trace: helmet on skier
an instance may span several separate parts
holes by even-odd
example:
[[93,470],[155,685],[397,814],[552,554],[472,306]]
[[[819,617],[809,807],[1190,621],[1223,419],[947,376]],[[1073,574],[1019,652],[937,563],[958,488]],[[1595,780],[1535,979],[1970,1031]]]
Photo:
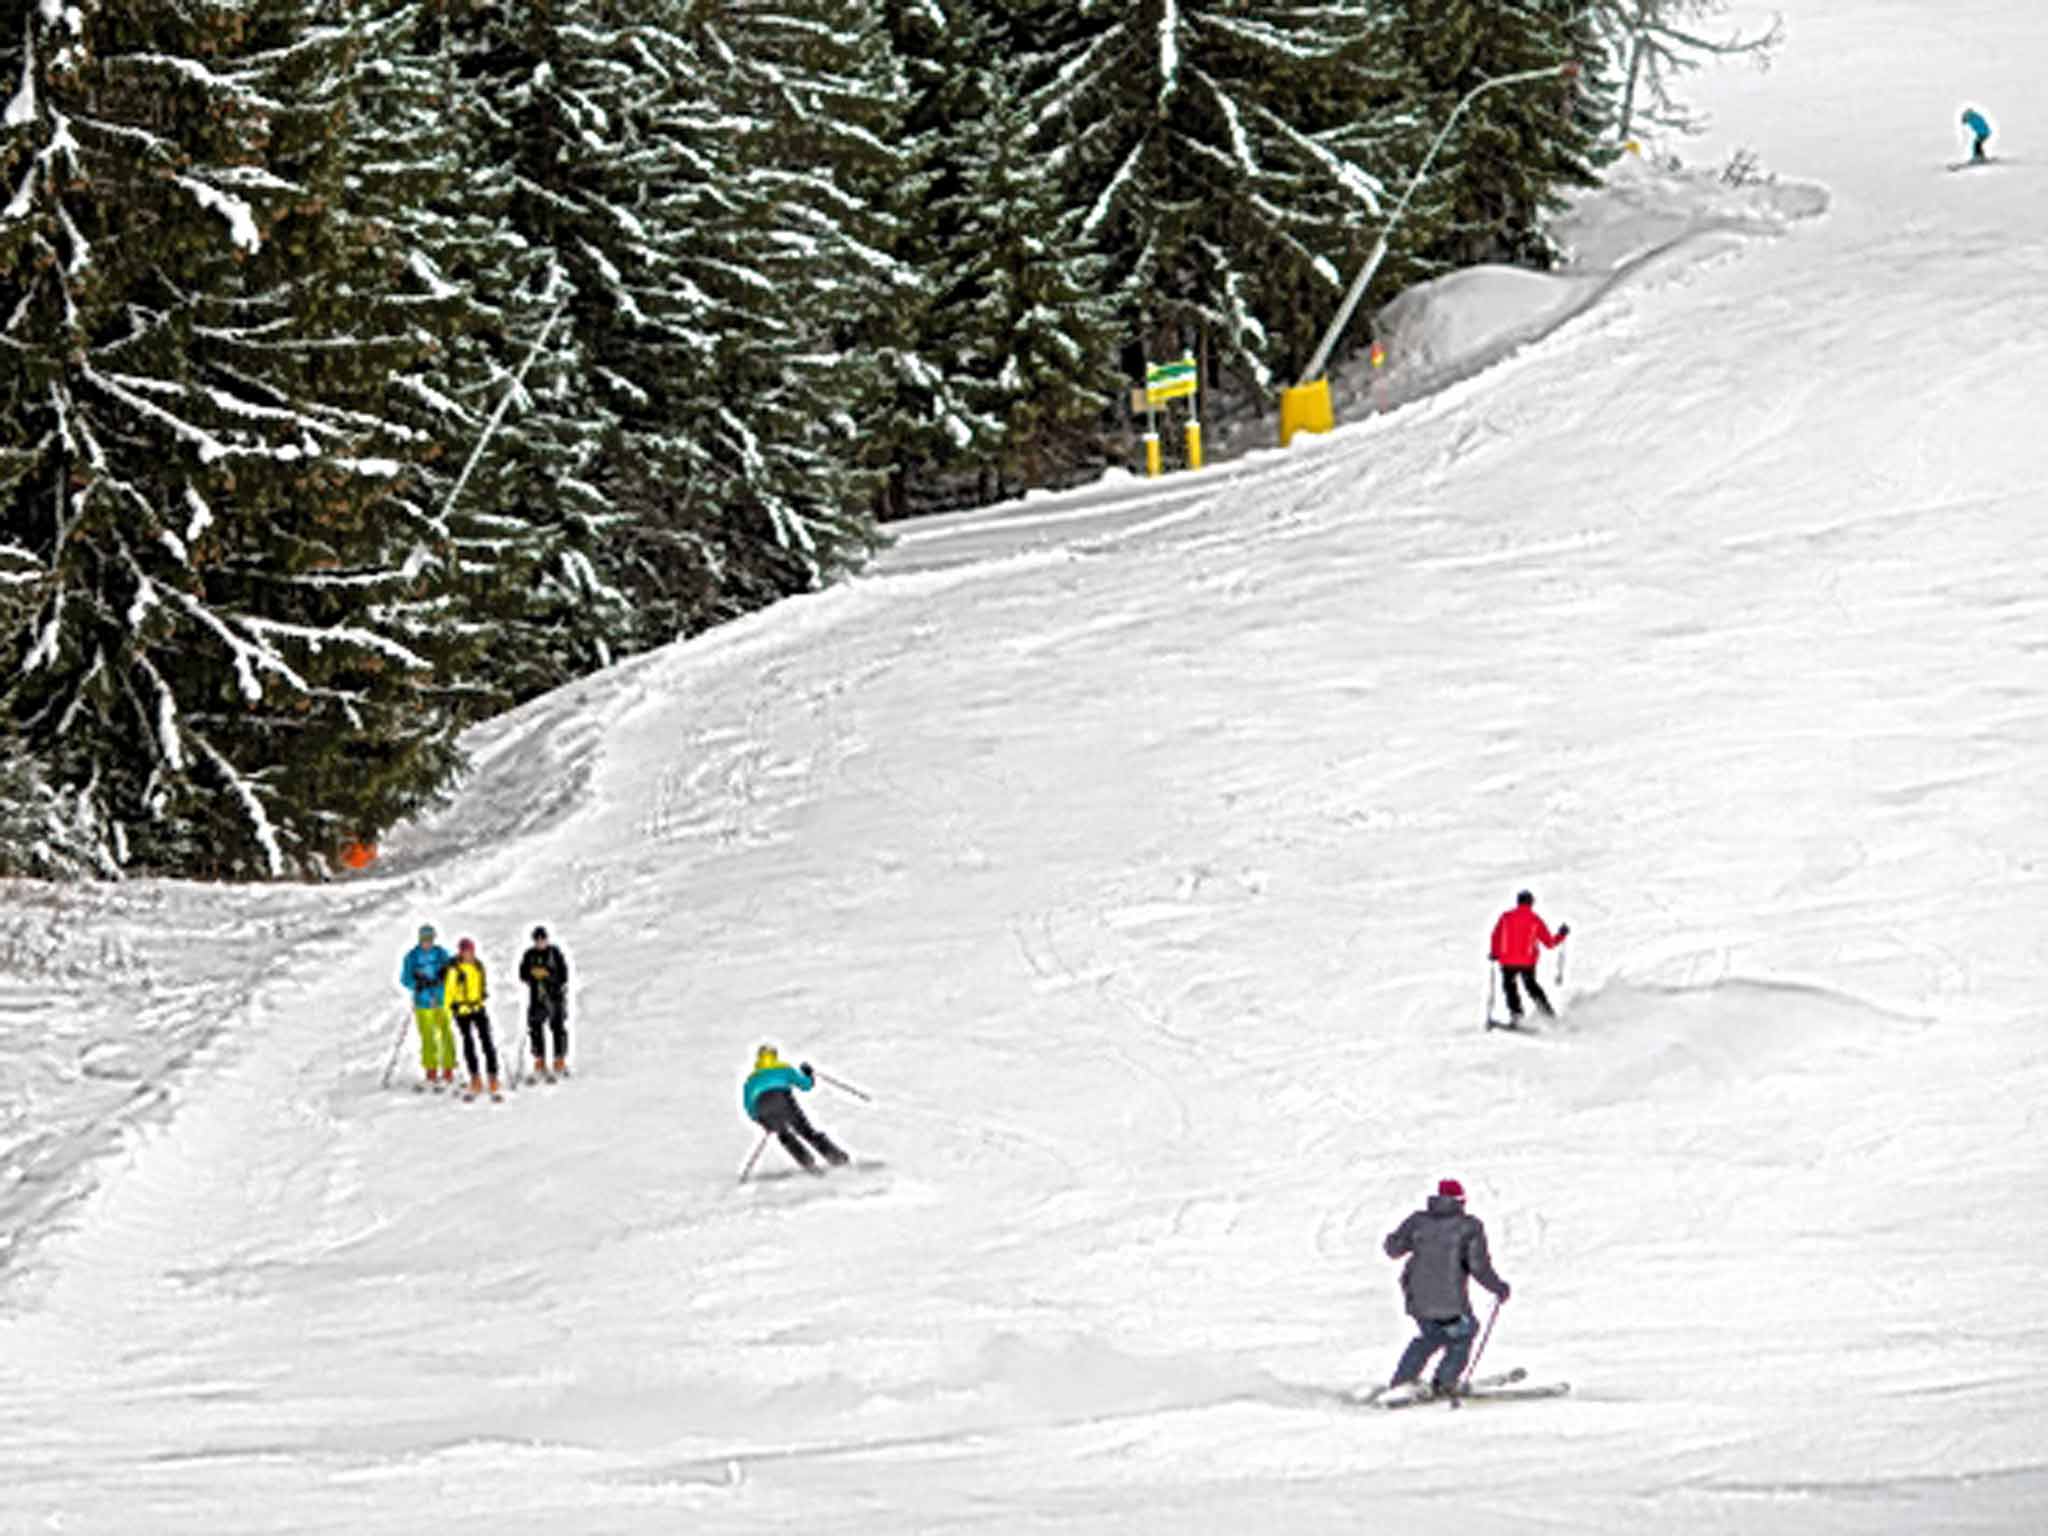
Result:
[[1439,1181],[1437,1192],[1439,1196],[1461,1201],[1465,1199],[1465,1191],[1460,1181],[1453,1178],[1446,1178]]
[[417,931],[418,939],[423,943],[431,942],[435,938],[436,930],[430,924],[422,924]]
[[1535,899],[1532,892],[1525,889],[1517,894],[1516,901],[1518,906],[1533,906]]
[[778,1067],[783,1064],[775,1048],[767,1043],[759,1047],[755,1060],[754,1071],[764,1071]]
[[458,940],[458,954],[465,955],[474,954],[476,946],[473,939],[465,937]]

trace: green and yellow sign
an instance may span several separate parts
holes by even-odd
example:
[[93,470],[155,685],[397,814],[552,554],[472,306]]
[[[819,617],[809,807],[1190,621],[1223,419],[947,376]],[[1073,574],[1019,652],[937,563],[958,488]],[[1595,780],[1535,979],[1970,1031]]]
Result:
[[1172,399],[1195,395],[1198,387],[1198,372],[1195,360],[1191,354],[1175,361],[1147,366],[1145,392],[1148,403],[1156,407]]

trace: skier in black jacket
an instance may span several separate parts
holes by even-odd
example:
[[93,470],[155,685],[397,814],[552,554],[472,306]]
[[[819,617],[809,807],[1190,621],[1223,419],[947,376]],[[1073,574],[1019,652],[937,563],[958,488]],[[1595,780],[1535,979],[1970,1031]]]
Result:
[[1503,1303],[1510,1297],[1510,1287],[1493,1269],[1483,1222],[1465,1212],[1463,1187],[1456,1179],[1443,1179],[1423,1210],[1412,1213],[1385,1239],[1384,1248],[1390,1258],[1408,1257],[1401,1279],[1407,1311],[1416,1320],[1418,1332],[1402,1355],[1387,1391],[1417,1387],[1423,1369],[1438,1350],[1444,1352],[1433,1379],[1434,1391],[1441,1393],[1456,1391],[1478,1330],[1470,1305],[1467,1279],[1475,1279]]
[[[532,932],[533,945],[522,957],[517,973],[529,988],[528,1030],[536,1077],[548,1081],[567,1075],[567,992],[569,969],[565,954],[550,942],[545,926],[536,926]],[[553,1049],[553,1075],[549,1073],[547,1047],[551,1032]]]

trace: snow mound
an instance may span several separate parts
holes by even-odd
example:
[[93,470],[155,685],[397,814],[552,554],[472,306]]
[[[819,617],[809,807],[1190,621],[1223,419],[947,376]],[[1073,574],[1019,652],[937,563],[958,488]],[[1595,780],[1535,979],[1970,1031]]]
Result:
[[1703,986],[1646,985],[1617,981],[1576,999],[1551,1033],[1598,1046],[1603,1070],[1591,1090],[1592,1099],[1673,1095],[1690,1100],[1707,1091],[1750,1083],[1769,1071],[1797,1070],[1801,1060],[1819,1051],[1833,1055],[1862,1046],[1875,1047],[1919,1026],[1919,1021],[1824,986],[1767,979],[1731,978]]
[[1379,310],[1376,330],[1387,351],[1383,378],[1363,381],[1353,369],[1352,386],[1371,388],[1378,410],[1410,401],[1483,370],[1588,310],[1630,276],[1703,259],[1735,241],[1780,235],[1794,223],[1822,215],[1830,205],[1825,187],[1764,176],[1740,158],[1721,171],[1628,155],[1611,168],[1604,184],[1579,196],[1550,231],[1567,260],[1550,274],[1497,265],[1467,268],[1410,288]]
[[1830,205],[1827,190],[1816,183],[1783,180],[1760,173],[1740,157],[1718,170],[1629,155],[1613,165],[1602,187],[1576,198],[1569,210],[1551,226],[1551,237],[1566,254],[1570,272],[1614,273],[1692,238],[1714,234],[1767,237],[1781,234],[1796,222],[1822,215]]
[[1390,368],[1438,370],[1480,357],[1495,355],[1518,340],[1534,339],[1583,308],[1590,278],[1539,273],[1518,268],[1483,266],[1462,270],[1407,290],[1380,311],[1380,329]]

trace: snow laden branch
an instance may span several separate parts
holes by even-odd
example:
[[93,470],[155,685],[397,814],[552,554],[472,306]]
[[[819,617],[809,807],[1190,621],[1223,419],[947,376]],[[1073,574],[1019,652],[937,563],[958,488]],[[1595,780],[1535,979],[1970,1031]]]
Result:
[[194,176],[179,175],[176,182],[187,191],[201,207],[219,216],[227,225],[232,242],[239,249],[252,253],[260,249],[262,240],[251,205],[241,198]]
[[278,832],[262,800],[255,782],[238,771],[230,760],[200,735],[192,738],[193,749],[219,776],[228,794],[238,806],[255,842],[262,852],[268,874],[274,878],[283,874],[287,867]]
[[269,646],[254,644],[238,635],[230,625],[205,605],[188,594],[172,589],[170,598],[187,616],[214,635],[228,651],[242,698],[251,705],[260,702],[265,694],[259,673],[273,675],[298,692],[310,693],[312,688],[305,678]]

